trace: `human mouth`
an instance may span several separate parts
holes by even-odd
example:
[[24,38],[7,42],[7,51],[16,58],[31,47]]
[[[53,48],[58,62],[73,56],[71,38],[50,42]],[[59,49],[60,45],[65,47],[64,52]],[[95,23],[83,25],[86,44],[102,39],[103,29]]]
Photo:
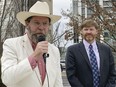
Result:
[[34,35],[38,36],[43,35],[43,33],[35,33]]

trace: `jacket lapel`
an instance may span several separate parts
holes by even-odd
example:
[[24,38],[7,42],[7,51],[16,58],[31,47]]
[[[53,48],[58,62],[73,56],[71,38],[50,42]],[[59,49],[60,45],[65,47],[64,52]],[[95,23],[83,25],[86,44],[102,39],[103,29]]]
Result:
[[101,47],[100,43],[97,43],[98,50],[99,54],[100,62],[100,73],[102,73],[103,64],[103,60],[104,56],[102,51],[102,47]]
[[[22,40],[23,40],[23,46],[25,50],[27,53],[27,57],[31,55],[33,53],[33,49],[31,45],[30,41],[27,35],[28,34],[25,34]],[[42,84],[42,83],[39,70],[37,66],[34,70],[35,73],[37,77],[41,84]]]
[[80,44],[79,42],[79,47],[80,51],[83,56],[85,60],[91,69],[91,64],[90,64],[88,56],[85,48],[83,42],[81,42]]
[[27,35],[26,33],[23,38],[23,45],[25,49],[25,51],[26,51],[28,56],[30,56],[33,52],[33,50],[31,44]]

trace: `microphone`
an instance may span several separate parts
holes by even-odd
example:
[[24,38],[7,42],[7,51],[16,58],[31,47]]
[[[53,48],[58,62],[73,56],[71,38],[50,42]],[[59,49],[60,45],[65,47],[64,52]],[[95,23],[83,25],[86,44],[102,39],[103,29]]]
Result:
[[45,41],[46,40],[46,36],[43,34],[38,37],[38,42]]
[[[38,37],[38,42],[45,41],[46,40],[46,36],[43,34]],[[48,53],[43,53],[43,56],[45,64],[46,64],[46,58],[50,56],[49,55]]]

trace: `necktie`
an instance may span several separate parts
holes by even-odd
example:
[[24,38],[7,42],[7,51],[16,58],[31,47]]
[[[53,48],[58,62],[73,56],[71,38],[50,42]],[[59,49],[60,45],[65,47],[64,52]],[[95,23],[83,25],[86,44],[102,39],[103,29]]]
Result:
[[93,87],[99,87],[99,72],[97,63],[96,56],[93,50],[93,46],[91,45],[89,45],[89,49],[90,61],[92,69],[93,77]]

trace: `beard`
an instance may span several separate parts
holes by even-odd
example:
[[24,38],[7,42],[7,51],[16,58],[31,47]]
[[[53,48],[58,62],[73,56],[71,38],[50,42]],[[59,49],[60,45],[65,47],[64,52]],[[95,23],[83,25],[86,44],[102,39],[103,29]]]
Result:
[[85,40],[90,43],[94,41],[95,39],[95,35],[91,34],[85,34],[84,37]]
[[31,40],[35,43],[39,42],[38,41],[38,37],[41,35],[35,34],[31,34]]
[[30,28],[28,26],[27,30],[29,30],[27,32],[28,36],[32,42],[37,43],[38,43],[38,37],[45,34],[42,33],[32,32]]

